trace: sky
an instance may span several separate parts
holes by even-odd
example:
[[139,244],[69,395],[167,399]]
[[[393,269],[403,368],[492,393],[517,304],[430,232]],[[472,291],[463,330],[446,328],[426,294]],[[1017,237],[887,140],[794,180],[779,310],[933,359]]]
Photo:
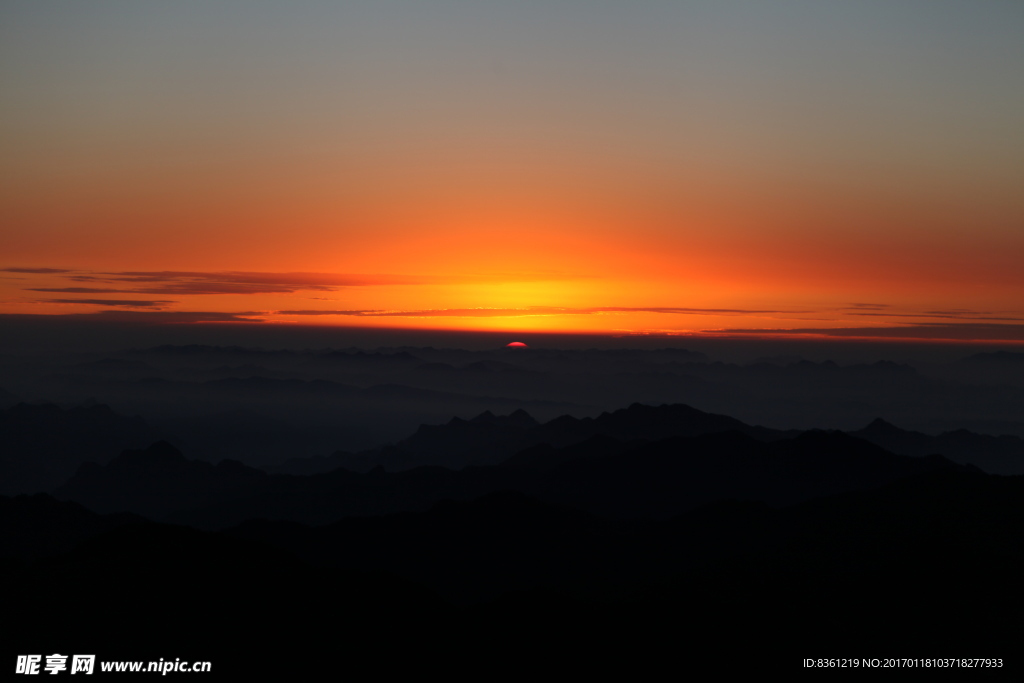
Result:
[[1024,341],[1024,3],[1015,0],[455,0],[218,0],[0,0],[0,315],[68,316],[100,321],[176,324],[232,323],[652,335],[786,336]]

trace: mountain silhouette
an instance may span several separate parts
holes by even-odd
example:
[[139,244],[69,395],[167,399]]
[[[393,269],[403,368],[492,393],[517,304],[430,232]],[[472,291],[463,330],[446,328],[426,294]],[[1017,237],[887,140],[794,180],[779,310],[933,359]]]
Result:
[[[496,441],[541,433],[545,438],[496,464],[356,472],[344,469],[308,476],[273,475],[229,460],[216,464],[189,459],[167,441],[125,451],[105,464],[84,465],[60,492],[83,505],[43,496],[0,498],[0,579],[20,589],[0,595],[0,612],[17,626],[7,643],[18,652],[102,651],[107,659],[154,659],[168,656],[211,661],[222,671],[308,677],[339,669],[337,658],[306,656],[341,649],[345,670],[361,677],[388,673],[398,660],[479,677],[481,662],[511,662],[528,670],[605,671],[618,666],[646,679],[679,660],[680,642],[711,657],[724,658],[740,643],[759,666],[784,665],[841,646],[927,656],[935,648],[980,650],[999,658],[1017,647],[1012,618],[1024,605],[1024,592],[1017,586],[1024,559],[1018,531],[1024,523],[1024,479],[984,474],[938,455],[902,456],[848,433],[818,430],[796,433],[768,430],[682,406],[634,406],[592,418],[562,417],[542,425],[525,413],[482,415],[419,431],[410,453],[462,444],[467,454]],[[223,531],[213,532],[100,512],[119,508]],[[903,431],[880,420],[865,431],[875,438],[903,438]]]
[[792,436],[797,433],[750,426],[731,417],[707,413],[682,404],[655,406],[634,404],[625,409],[603,413],[595,418],[581,418],[565,415],[542,424],[521,409],[501,418],[488,411],[470,420],[454,418],[444,425],[422,425],[416,433],[392,446],[375,451],[339,456],[331,460],[355,471],[365,471],[379,464],[389,471],[398,471],[426,465],[436,465],[457,469],[473,465],[489,465],[503,462],[519,451],[545,444],[557,449],[602,435],[624,441],[663,439],[672,436],[692,436],[729,431],[736,431],[766,441]]
[[232,460],[225,460],[215,465],[205,462],[186,459],[177,448],[165,441],[158,441],[144,450],[126,450],[103,467],[94,463],[85,463],[74,476],[54,493],[58,498],[73,500],[101,513],[129,511],[154,518],[161,518],[170,512],[216,502],[228,501],[252,495],[263,487],[270,475]]
[[169,443],[158,443],[143,451],[126,451],[105,466],[86,465],[55,494],[102,512],[125,511],[207,528],[223,528],[254,517],[322,524],[353,516],[425,510],[443,499],[468,500],[503,490],[517,491],[546,501],[618,519],[663,519],[716,500],[747,499],[782,505],[840,492],[867,489],[928,471],[960,467],[939,456],[916,458],[895,455],[863,440],[838,432],[807,432],[788,439],[780,432],[747,427],[751,434],[773,437],[765,442],[739,430],[626,442],[599,432],[609,431],[622,436],[698,431],[705,426],[732,426],[736,422],[723,416],[709,416],[686,406],[636,407],[592,419],[563,418],[538,426],[524,413],[501,418],[487,413],[472,421],[454,420],[443,427],[422,429],[412,440],[421,453],[440,452],[450,443],[473,452],[503,435],[509,445],[536,431],[571,442],[569,446],[531,445],[499,464],[454,469],[430,465],[389,473],[379,466],[364,474],[343,469],[308,476],[272,475],[231,460],[216,465],[187,459]]
[[864,428],[850,433],[896,453],[911,456],[942,455],[955,462],[973,465],[989,473],[1012,475],[1024,474],[1024,439],[1013,435],[994,436],[977,433],[962,429],[931,436],[920,432],[901,429],[879,418],[873,421]]
[[49,404],[36,405],[21,403],[0,412],[0,493],[9,495],[23,493],[50,492],[71,477],[81,464],[88,461],[106,462],[123,449],[140,447],[157,439],[160,434],[140,417],[126,417],[116,413],[107,405],[95,404],[64,408]]

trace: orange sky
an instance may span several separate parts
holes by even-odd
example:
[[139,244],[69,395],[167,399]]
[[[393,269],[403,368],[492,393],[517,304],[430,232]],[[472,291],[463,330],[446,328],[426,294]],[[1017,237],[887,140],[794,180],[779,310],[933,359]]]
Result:
[[237,318],[310,324],[678,334],[794,330],[901,328],[908,337],[1021,340],[1024,311],[1024,153],[1018,123],[1024,119],[1022,12],[993,2],[987,15],[944,6],[925,27],[908,3],[883,11],[848,2],[813,11],[793,0],[764,16],[749,2],[725,2],[714,9],[642,3],[629,15],[609,7],[571,3],[577,14],[528,6],[457,13],[443,2],[386,11],[360,5],[347,14],[311,1],[298,16],[239,4],[234,10],[173,9],[146,2],[110,23],[113,1],[51,14],[48,0],[28,8],[4,8],[0,75],[4,80],[0,207],[0,313],[125,315],[154,320]]

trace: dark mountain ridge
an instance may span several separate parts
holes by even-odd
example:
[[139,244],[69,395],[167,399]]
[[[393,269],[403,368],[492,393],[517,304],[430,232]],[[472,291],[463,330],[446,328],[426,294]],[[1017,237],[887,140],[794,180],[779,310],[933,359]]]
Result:
[[955,462],[972,465],[992,474],[1017,475],[1024,474],[1024,439],[1011,435],[996,436],[980,434],[963,429],[947,432],[934,436],[914,431],[901,429],[879,417],[861,430],[850,432],[851,435],[864,439],[895,453],[911,456],[921,456],[940,454]]
[[733,418],[704,412],[683,404],[651,406],[635,403],[627,408],[611,412],[604,412],[595,418],[564,415],[542,424],[536,421],[525,410],[518,410],[505,417],[497,417],[488,411],[470,420],[454,418],[444,425],[421,425],[415,434],[392,446],[356,454],[337,454],[329,462],[359,472],[379,465],[390,471],[398,471],[424,465],[438,465],[454,469],[475,465],[491,465],[503,462],[519,451],[546,444],[555,448],[562,448],[600,435],[622,441],[655,440],[676,436],[695,436],[717,432],[736,431],[766,441],[792,437],[799,433],[751,426]]
[[[379,467],[363,474],[342,469],[310,476],[271,475],[229,460],[216,465],[189,460],[167,443],[156,444],[145,451],[127,451],[106,466],[86,465],[56,495],[104,512],[129,511],[206,528],[223,528],[250,518],[285,519],[321,525],[347,517],[424,510],[444,499],[468,500],[501,490],[519,491],[545,501],[619,519],[666,518],[715,500],[750,499],[781,505],[839,492],[869,488],[931,470],[962,468],[938,456],[917,459],[894,455],[863,440],[836,432],[812,432],[764,443],[740,432],[732,431],[625,442],[603,435],[559,449],[526,449],[503,465],[473,466],[458,471],[432,465],[390,473]],[[500,420],[492,416],[479,423],[529,424],[521,415]]]
[[139,448],[158,439],[161,434],[139,417],[127,417],[116,413],[107,405],[97,404],[63,408],[55,405],[21,403],[0,412],[0,493],[9,495],[53,490],[73,475],[82,462],[92,461],[105,463],[126,448]]

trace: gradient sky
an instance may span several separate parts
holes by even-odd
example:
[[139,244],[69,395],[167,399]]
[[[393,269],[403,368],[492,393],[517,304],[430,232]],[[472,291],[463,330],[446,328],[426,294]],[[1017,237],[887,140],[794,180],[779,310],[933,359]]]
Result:
[[343,325],[632,333],[786,334],[1024,340],[1024,4],[1017,0],[490,0],[263,1],[259,0],[0,0],[0,312],[169,322],[254,320]]

